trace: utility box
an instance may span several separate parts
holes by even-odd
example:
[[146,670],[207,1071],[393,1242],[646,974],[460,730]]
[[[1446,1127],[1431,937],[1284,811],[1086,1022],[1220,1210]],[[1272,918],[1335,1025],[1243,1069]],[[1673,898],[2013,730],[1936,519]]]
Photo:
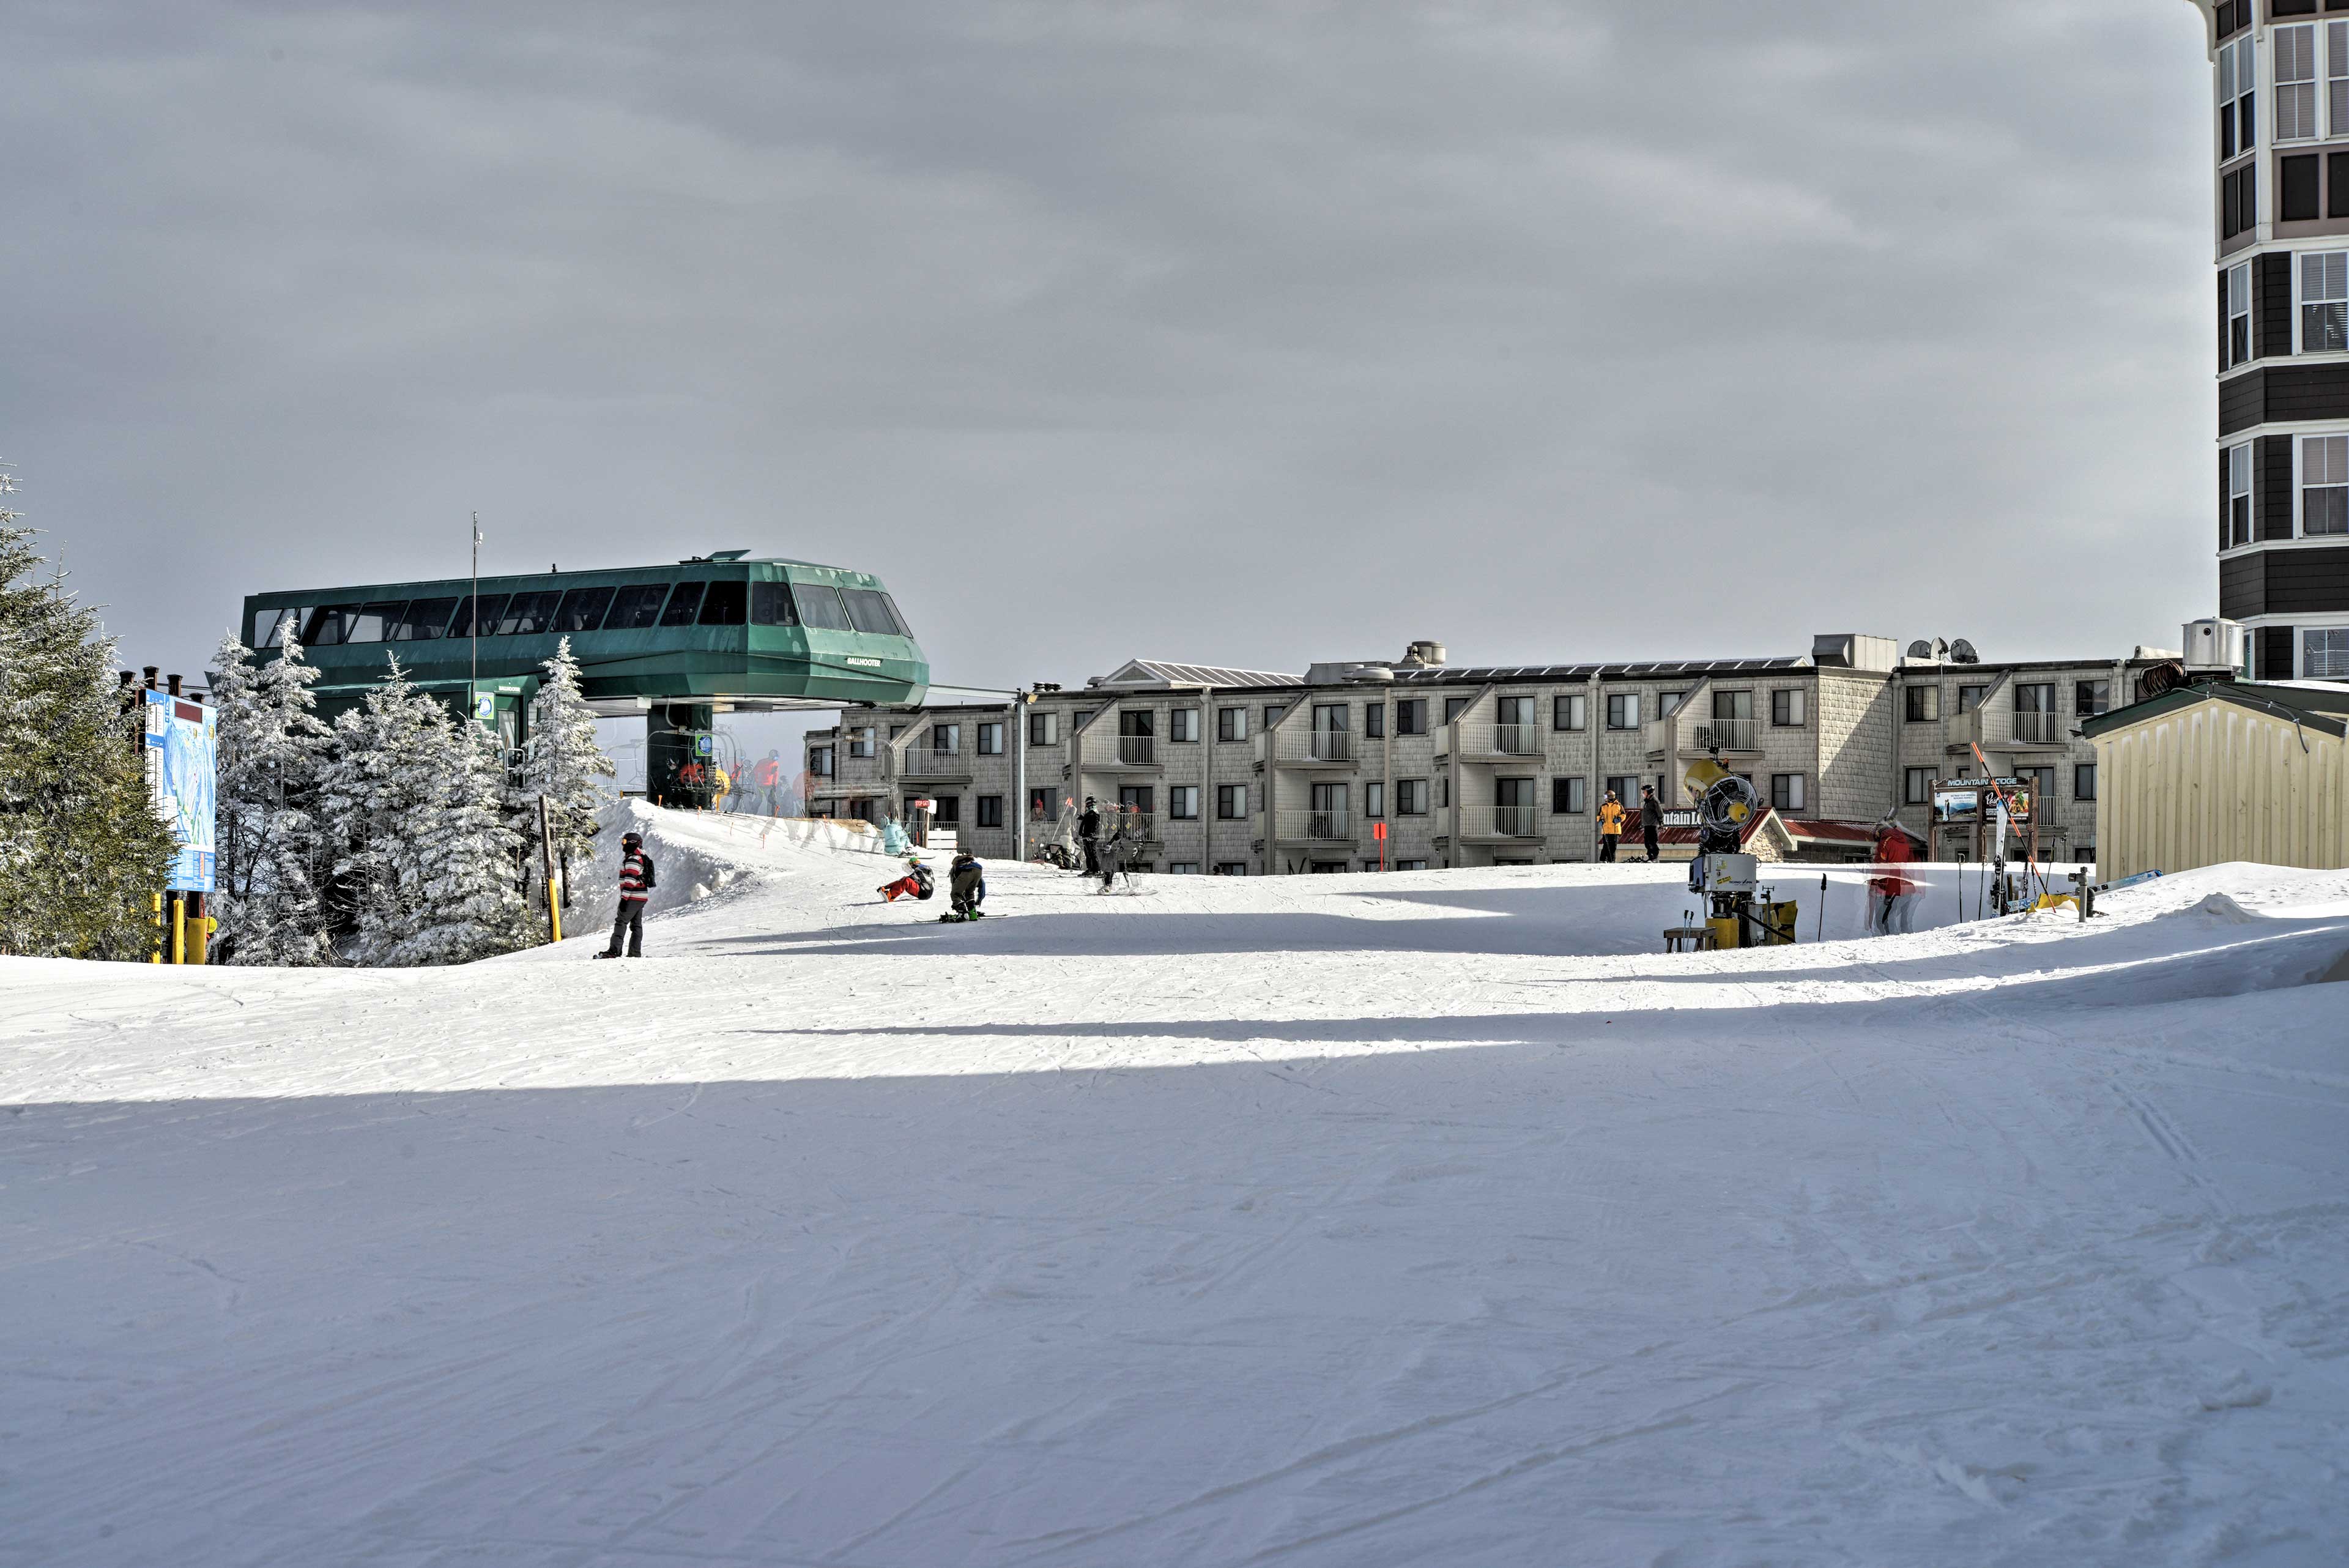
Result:
[[2240,676],[2248,672],[2249,650],[2247,629],[2234,620],[2220,618],[2206,618],[2184,624],[2183,662],[2189,671],[2222,671]]

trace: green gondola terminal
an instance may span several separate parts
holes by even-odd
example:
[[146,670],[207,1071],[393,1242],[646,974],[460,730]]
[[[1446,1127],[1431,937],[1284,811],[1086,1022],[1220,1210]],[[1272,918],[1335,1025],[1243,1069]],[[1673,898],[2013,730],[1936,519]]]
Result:
[[925,700],[929,666],[880,579],[842,568],[729,550],[659,566],[480,577],[465,577],[258,593],[244,599],[243,640],[265,658],[293,628],[321,678],[314,689],[328,721],[385,680],[395,658],[418,687],[495,730],[509,749],[526,742],[527,711],[547,661],[566,636],[580,666],[583,697],[602,717],[646,717],[648,791],[669,798],[699,793],[678,779],[720,712],[915,705]]

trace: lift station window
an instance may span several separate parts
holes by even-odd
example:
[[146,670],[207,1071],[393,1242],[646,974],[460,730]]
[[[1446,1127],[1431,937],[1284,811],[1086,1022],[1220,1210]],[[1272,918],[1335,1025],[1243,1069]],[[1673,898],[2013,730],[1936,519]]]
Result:
[[473,601],[469,598],[460,600],[450,628],[449,636],[452,638],[471,638],[474,636],[494,636],[507,601],[507,595],[491,595],[479,598],[479,626],[476,631]]
[[750,585],[750,618],[753,625],[771,627],[787,627],[799,625],[787,583],[780,582],[761,582]]
[[603,628],[611,630],[639,629],[655,626],[668,588],[664,584],[647,584],[622,587],[617,591]]
[[438,640],[442,638],[458,601],[453,597],[417,599],[407,606],[403,613],[390,623],[389,640]]
[[561,596],[557,591],[547,591],[516,594],[510,599],[503,616],[498,623],[498,636],[538,635],[551,630]]
[[811,628],[839,631],[852,630],[852,624],[847,618],[836,589],[828,585],[807,583],[792,584],[792,594],[802,623]]
[[699,620],[700,625],[733,627],[745,624],[747,614],[748,584],[739,580],[730,581],[719,580],[709,585],[700,610]]
[[663,627],[680,627],[692,625],[708,585],[702,581],[678,583],[672,593],[659,624]]
[[614,588],[607,587],[574,588],[564,594],[556,616],[555,629],[564,633],[583,632],[598,629],[614,596]]
[[909,635],[895,615],[887,597],[877,590],[843,587],[840,591],[854,629],[866,634],[900,637]]

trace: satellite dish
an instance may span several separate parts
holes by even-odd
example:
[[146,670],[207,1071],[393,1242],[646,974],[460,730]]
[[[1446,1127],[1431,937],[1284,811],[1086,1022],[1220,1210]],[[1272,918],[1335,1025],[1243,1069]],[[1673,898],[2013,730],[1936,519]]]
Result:
[[1937,638],[1933,640],[1933,647],[1934,654],[1937,659],[1946,659],[1949,653],[1950,644],[1944,639]]
[[1919,639],[1909,644],[1907,651],[1909,658],[1920,660],[1928,660],[1936,657],[1933,644],[1926,639]]
[[1979,655],[1970,641],[1961,639],[1950,645],[1951,658],[1957,663],[1972,665],[1980,662]]

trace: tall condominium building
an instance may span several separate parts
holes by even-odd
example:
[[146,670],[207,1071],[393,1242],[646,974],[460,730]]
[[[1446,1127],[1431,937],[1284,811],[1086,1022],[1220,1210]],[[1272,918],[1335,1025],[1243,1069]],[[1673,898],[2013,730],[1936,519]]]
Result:
[[2253,674],[2263,680],[2349,676],[2349,0],[2194,0],[2208,30],[2214,83],[2217,405],[2217,525],[2220,613],[2249,628]]
[[1889,815],[1926,838],[1935,781],[1995,773],[2031,780],[2046,853],[2093,860],[2096,792],[2095,751],[2077,734],[2079,722],[2130,700],[2147,659],[1988,663],[1966,649],[1837,634],[1815,639],[1811,653],[1735,660],[1459,667],[1424,642],[1399,659],[1326,662],[1299,675],[1135,659],[1076,689],[1047,691],[1027,704],[844,714],[841,725],[808,734],[806,795],[815,814],[878,819],[929,799],[937,822],[985,855],[1009,854],[1016,824],[1054,820],[1091,798],[1145,819],[1152,869],[1226,875],[1469,867],[1592,859],[1599,852],[1598,809],[1609,789],[1635,806],[1643,783],[1678,807],[1688,765],[1710,754],[1750,779],[1771,806],[1757,851],[1783,858],[1867,859],[1875,824]]

